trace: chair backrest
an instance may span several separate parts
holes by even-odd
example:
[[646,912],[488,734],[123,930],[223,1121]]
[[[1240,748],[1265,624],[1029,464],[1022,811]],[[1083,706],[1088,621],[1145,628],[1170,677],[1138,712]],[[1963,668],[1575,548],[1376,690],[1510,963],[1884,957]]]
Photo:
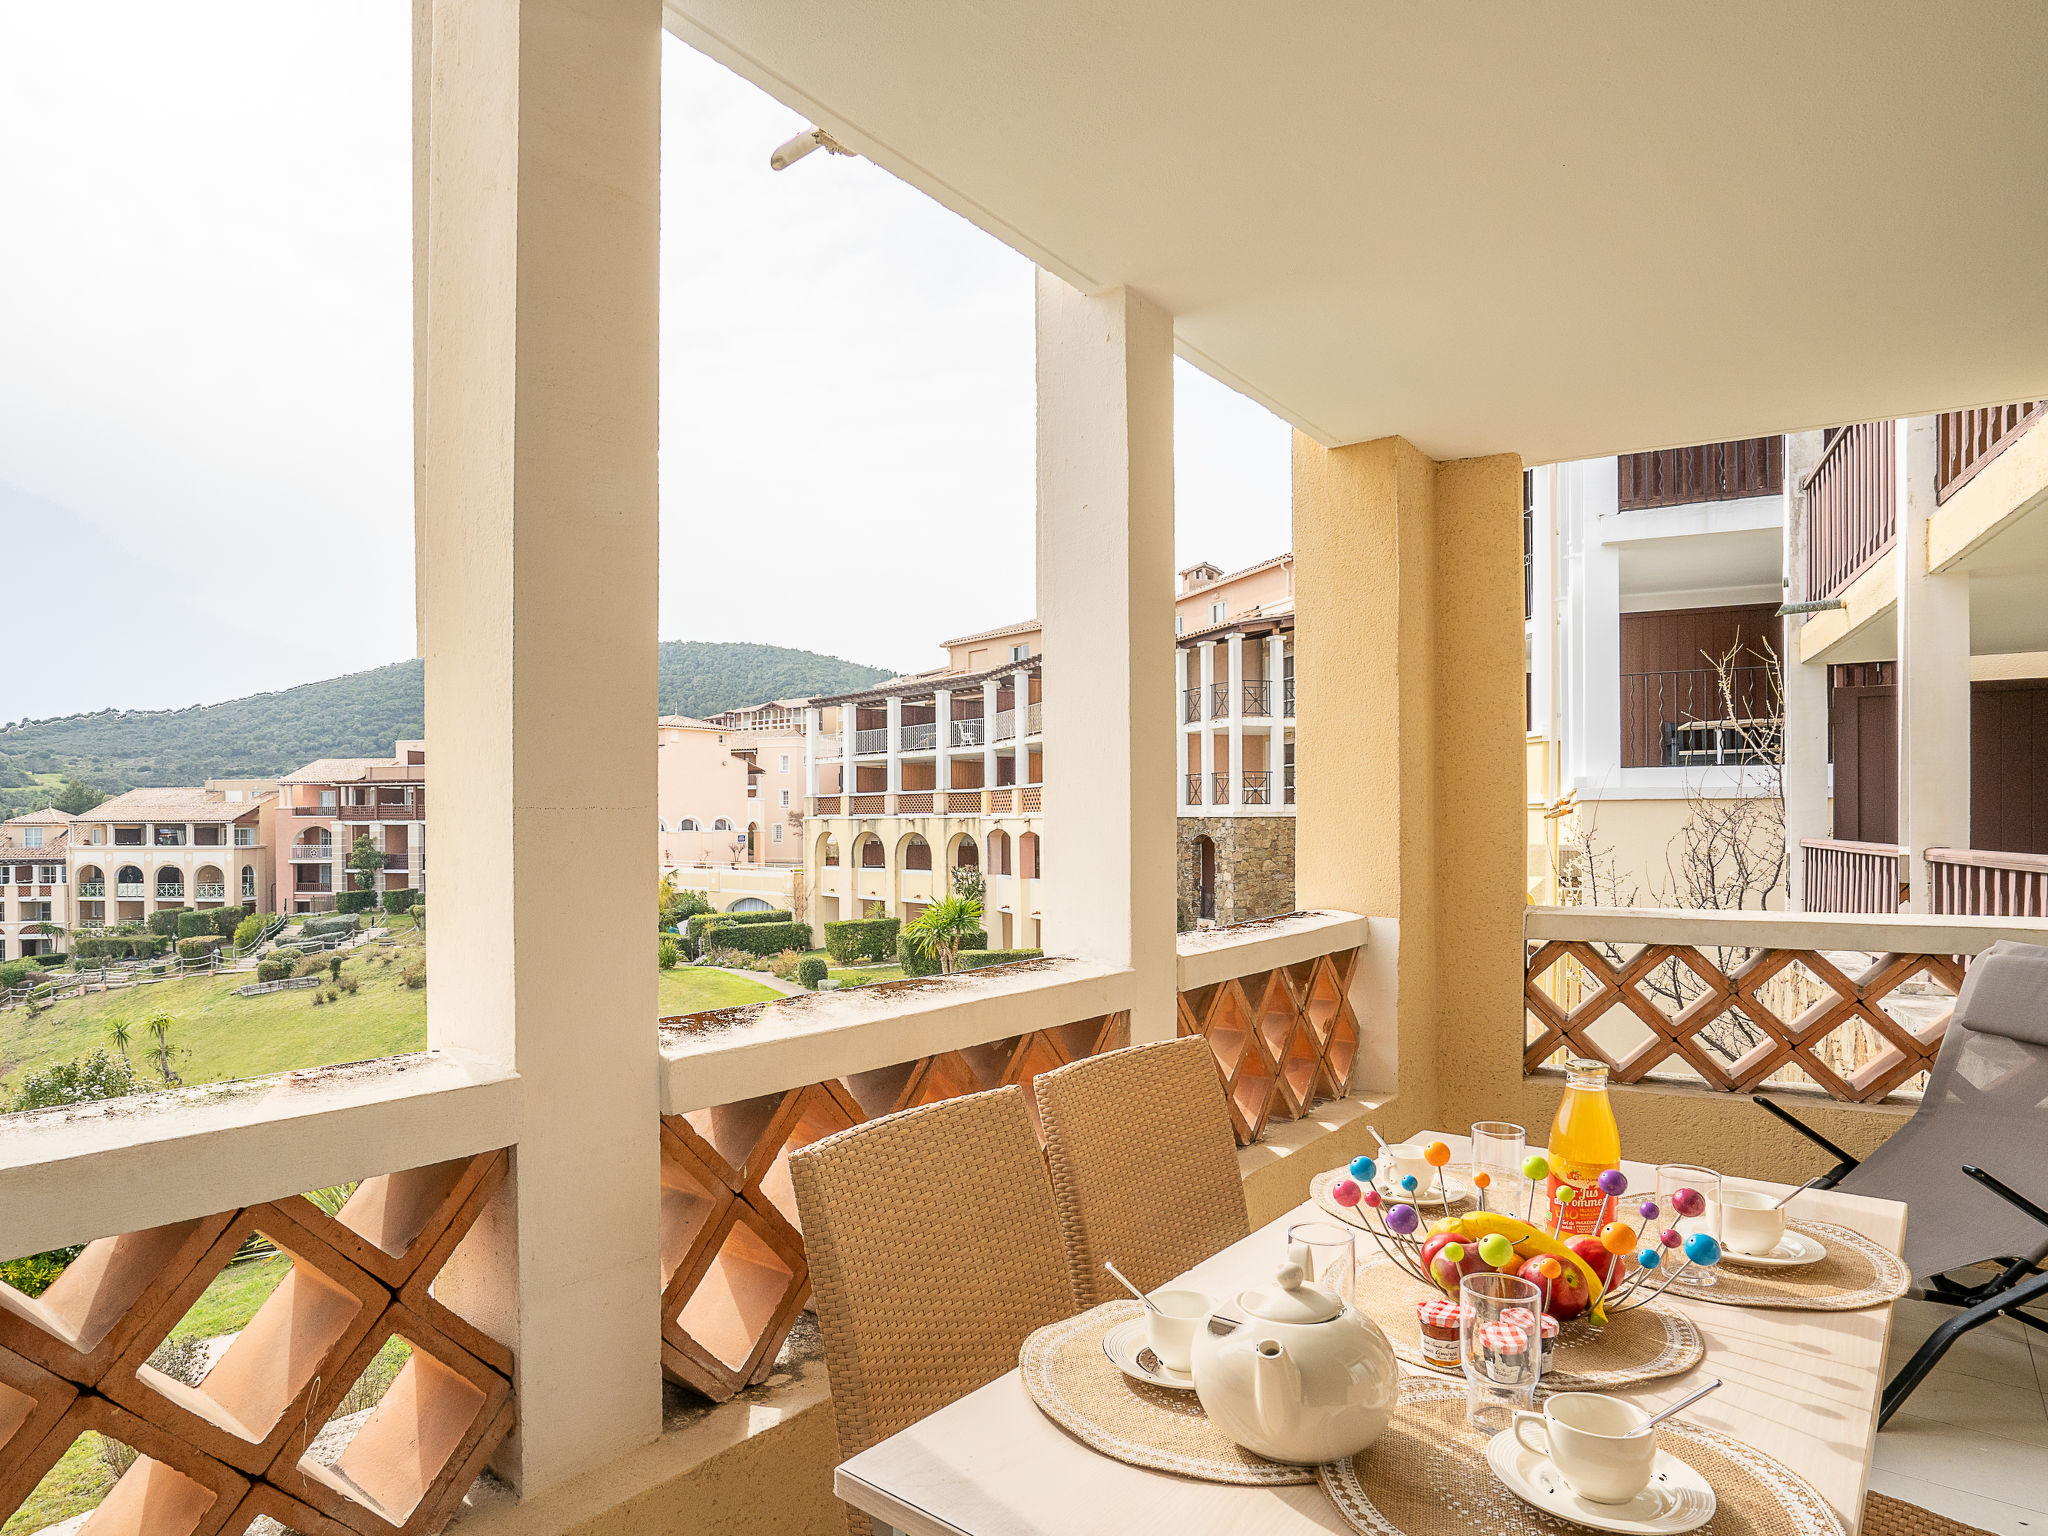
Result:
[[1051,1191],[1021,1089],[1007,1087],[903,1111],[852,1128],[793,1152],[790,1163],[831,1385],[841,1460],[1013,1369],[1026,1336],[1072,1311]]
[[1075,1302],[1083,1308],[1127,1294],[1103,1268],[1105,1258],[1149,1291],[1248,1234],[1249,1224],[1231,1123],[1213,1053],[1205,1038],[1190,1036],[1098,1055],[1040,1075],[1034,1085]]
[[1916,1280],[1985,1259],[2035,1255],[2048,1248],[2048,1231],[1961,1173],[1963,1163],[1974,1163],[2038,1203],[2048,1204],[2048,1163],[2040,1154],[2048,1142],[2048,948],[2001,941],[1970,964],[1921,1103],[1911,1119],[1840,1182],[1845,1191],[1906,1201],[1909,1211],[1904,1257]]

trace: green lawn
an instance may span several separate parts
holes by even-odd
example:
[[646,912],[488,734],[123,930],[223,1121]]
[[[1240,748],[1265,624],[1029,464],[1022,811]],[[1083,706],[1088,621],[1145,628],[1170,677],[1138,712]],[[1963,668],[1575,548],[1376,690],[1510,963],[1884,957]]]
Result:
[[21,1506],[0,1528],[0,1536],[23,1536],[96,1507],[114,1481],[114,1474],[100,1452],[101,1438],[97,1433],[88,1431],[79,1436]]
[[281,1282],[290,1267],[290,1260],[280,1253],[231,1265],[207,1287],[191,1310],[172,1330],[173,1336],[209,1338],[240,1330]]
[[729,972],[713,968],[679,966],[659,973],[659,1014],[664,1017],[769,1000],[782,995],[773,989]]
[[255,980],[252,974],[170,981],[67,1000],[34,1017],[20,1009],[0,1013],[0,1094],[10,1091],[24,1072],[38,1070],[108,1045],[107,1024],[114,1018],[126,1019],[131,1028],[130,1056],[147,1077],[145,1019],[160,1008],[174,1016],[171,1041],[180,1052],[174,1065],[186,1084],[196,1084],[424,1050],[426,991],[405,989],[399,974],[419,952],[419,938],[407,932],[391,950],[354,951],[344,959],[344,974],[358,978],[361,988],[334,1003],[315,1006],[313,988],[243,998],[233,996],[234,988]]

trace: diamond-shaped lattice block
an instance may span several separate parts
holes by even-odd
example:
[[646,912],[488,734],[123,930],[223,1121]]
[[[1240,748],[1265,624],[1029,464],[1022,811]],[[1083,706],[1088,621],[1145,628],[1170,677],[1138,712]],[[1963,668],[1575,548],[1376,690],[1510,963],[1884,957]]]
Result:
[[[122,1406],[228,1465],[259,1473],[275,1460],[289,1435],[302,1428],[322,1385],[332,1381],[337,1363],[369,1332],[391,1299],[384,1286],[301,1227],[283,1210],[263,1205],[241,1211],[167,1299],[150,1331],[137,1337],[101,1381],[99,1389]],[[196,1387],[189,1386],[146,1363],[157,1343],[187,1314],[252,1233],[266,1237],[288,1257],[291,1268]]]
[[81,1527],[92,1536],[215,1536],[236,1512],[250,1484],[245,1477],[198,1451],[183,1440],[105,1400],[88,1394],[80,1396],[42,1439],[33,1455],[0,1476],[0,1509],[15,1510],[83,1434],[92,1431],[139,1453]]
[[337,1213],[331,1216],[302,1196],[274,1202],[275,1207],[390,1288],[399,1288],[437,1253],[437,1246],[453,1226],[466,1231],[468,1223],[458,1220],[474,1203],[480,1185],[501,1180],[507,1155],[498,1151],[372,1177],[361,1181]]
[[11,1351],[0,1350],[0,1479],[8,1470],[27,1461],[79,1394],[76,1386]]
[[453,1510],[512,1424],[511,1386],[507,1380],[406,1309],[394,1306],[360,1339],[326,1383],[307,1421],[315,1431],[325,1426],[386,1344],[395,1336],[411,1346],[410,1356],[330,1467],[307,1453],[313,1435],[303,1430],[291,1437],[267,1472],[267,1481],[294,1499],[363,1536],[412,1536],[438,1527]]
[[501,1149],[473,1160],[474,1178],[466,1178],[459,1203],[435,1216],[440,1225],[436,1236],[430,1226],[418,1240],[421,1248],[415,1267],[396,1293],[399,1303],[501,1374],[509,1377],[514,1369],[511,1349],[445,1304],[435,1293],[435,1285],[457,1252],[476,1240],[471,1236],[503,1192],[510,1166],[510,1151]]
[[40,1297],[32,1298],[0,1283],[0,1346],[78,1384],[93,1387],[138,1340],[145,1358],[168,1332],[182,1308],[152,1336],[153,1326],[167,1299],[204,1260],[233,1217],[228,1213],[96,1240],[88,1245]]
[[766,1373],[809,1293],[808,1273],[800,1238],[773,1210],[764,1212],[743,1199],[732,1202],[719,1224],[701,1244],[698,1261],[677,1272],[663,1298],[663,1365],[670,1375],[720,1401]]

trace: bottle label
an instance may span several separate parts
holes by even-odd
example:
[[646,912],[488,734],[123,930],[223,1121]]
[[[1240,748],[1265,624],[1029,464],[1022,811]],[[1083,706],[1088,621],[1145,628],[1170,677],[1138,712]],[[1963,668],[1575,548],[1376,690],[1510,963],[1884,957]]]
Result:
[[[1547,1181],[1551,1230],[1560,1239],[1576,1236],[1596,1236],[1610,1219],[1614,1199],[1600,1192],[1597,1183],[1600,1174],[1614,1165],[1600,1166],[1567,1164],[1560,1168],[1554,1167]],[[1574,1192],[1570,1201],[1560,1201],[1558,1191],[1567,1183]]]

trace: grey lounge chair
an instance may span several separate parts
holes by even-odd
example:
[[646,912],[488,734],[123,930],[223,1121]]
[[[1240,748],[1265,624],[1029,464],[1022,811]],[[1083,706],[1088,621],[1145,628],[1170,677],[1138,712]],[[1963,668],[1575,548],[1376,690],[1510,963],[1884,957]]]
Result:
[[[1879,1423],[1889,1420],[1956,1338],[2002,1314],[2048,1333],[2048,1321],[2019,1309],[2048,1290],[2048,1113],[2048,947],[1999,942],[1984,952],[1969,968],[1920,1107],[1882,1146],[1861,1162],[1760,1095],[1754,1100],[1840,1160],[1812,1185],[1902,1201],[1909,1207],[1903,1259],[1927,1297],[1962,1309],[1939,1326],[1884,1390]],[[1951,1272],[1987,1261],[2003,1266],[1996,1275],[1970,1286],[1951,1278]]]

